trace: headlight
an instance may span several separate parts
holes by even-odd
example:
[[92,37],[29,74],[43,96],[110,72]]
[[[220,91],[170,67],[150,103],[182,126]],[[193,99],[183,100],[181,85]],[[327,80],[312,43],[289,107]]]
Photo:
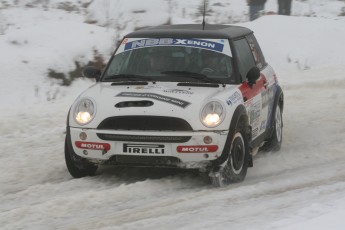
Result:
[[78,124],[83,125],[87,124],[92,121],[92,120],[94,117],[96,112],[95,103],[90,99],[89,99],[83,98],[85,99],[81,99],[77,104],[75,108],[74,117],[75,120]]
[[202,110],[201,115],[201,121],[205,126],[210,128],[215,127],[222,123],[222,122],[224,119],[225,115],[225,111],[221,103],[214,101],[207,103]]

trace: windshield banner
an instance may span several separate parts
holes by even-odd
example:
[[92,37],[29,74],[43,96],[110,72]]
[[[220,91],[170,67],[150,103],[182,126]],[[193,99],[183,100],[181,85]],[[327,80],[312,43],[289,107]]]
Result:
[[223,52],[224,46],[224,41],[220,40],[217,42],[212,41],[208,40],[198,39],[183,39],[163,38],[155,38],[151,39],[144,39],[132,41],[125,44],[124,51],[140,48],[146,47],[159,46],[183,46],[201,48],[215,51],[219,52]]

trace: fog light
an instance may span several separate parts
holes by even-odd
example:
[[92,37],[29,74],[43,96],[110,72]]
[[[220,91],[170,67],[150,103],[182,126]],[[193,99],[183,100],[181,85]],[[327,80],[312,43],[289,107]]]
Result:
[[88,151],[87,150],[83,150],[83,154],[86,155],[88,155]]
[[81,132],[79,136],[81,140],[86,140],[87,138],[87,134],[85,132]]
[[213,140],[212,139],[210,136],[205,136],[204,139],[203,138],[205,144],[211,144]]
[[204,154],[204,158],[207,158],[205,159],[209,158],[209,155],[208,154]]

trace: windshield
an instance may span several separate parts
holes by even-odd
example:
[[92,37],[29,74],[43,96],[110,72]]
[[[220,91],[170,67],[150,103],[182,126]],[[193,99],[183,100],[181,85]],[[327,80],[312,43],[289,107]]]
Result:
[[164,38],[158,39],[132,38],[124,40],[118,49],[105,72],[102,81],[159,81],[186,82],[210,82],[230,84],[235,83],[235,79],[233,78],[232,57],[228,40],[220,39],[180,39]]

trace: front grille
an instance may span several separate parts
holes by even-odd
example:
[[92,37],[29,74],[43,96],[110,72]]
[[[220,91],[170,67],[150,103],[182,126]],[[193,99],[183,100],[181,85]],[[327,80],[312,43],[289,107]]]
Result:
[[160,142],[169,143],[183,143],[188,142],[191,138],[191,136],[149,136],[131,135],[111,134],[97,134],[98,137],[103,140],[112,141],[123,141],[142,142],[149,142],[162,143]]
[[98,127],[98,129],[121,130],[142,130],[149,131],[147,130],[158,131],[193,131],[192,127],[184,120],[180,118],[173,117],[151,116],[118,116],[116,117],[111,117],[106,119],[102,121]]
[[123,164],[135,165],[154,166],[175,166],[175,167],[180,163],[179,159],[175,157],[161,156],[134,156],[122,155],[118,155],[114,157],[116,162],[116,163]]

